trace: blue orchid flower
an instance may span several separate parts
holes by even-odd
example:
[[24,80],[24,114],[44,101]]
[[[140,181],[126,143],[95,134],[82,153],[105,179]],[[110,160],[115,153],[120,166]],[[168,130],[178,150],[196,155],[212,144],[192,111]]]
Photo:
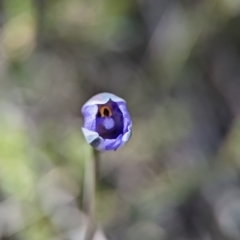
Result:
[[105,151],[116,150],[123,146],[130,138],[132,133],[132,123],[131,118],[128,111],[125,100],[113,94],[109,93],[101,93],[94,96],[86,102],[83,106],[81,110],[84,118],[84,125],[82,129],[83,134],[86,140],[91,146],[99,151],[103,152]]

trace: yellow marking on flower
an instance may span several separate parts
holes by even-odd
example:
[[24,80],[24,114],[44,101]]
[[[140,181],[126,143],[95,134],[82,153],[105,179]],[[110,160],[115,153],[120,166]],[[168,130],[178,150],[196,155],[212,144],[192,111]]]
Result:
[[112,112],[110,108],[107,106],[102,106],[102,108],[101,106],[99,110],[101,117],[107,117],[105,116],[110,117],[112,116]]

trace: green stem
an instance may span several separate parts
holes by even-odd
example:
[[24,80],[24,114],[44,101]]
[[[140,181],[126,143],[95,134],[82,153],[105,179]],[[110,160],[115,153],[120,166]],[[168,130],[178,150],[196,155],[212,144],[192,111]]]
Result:
[[84,240],[92,240],[96,231],[97,227],[95,212],[95,199],[96,185],[97,181],[99,178],[99,171],[100,161],[99,154],[100,153],[95,150],[93,150],[93,159],[90,160],[88,159],[85,160],[84,178],[83,199],[83,210],[87,213],[89,220]]

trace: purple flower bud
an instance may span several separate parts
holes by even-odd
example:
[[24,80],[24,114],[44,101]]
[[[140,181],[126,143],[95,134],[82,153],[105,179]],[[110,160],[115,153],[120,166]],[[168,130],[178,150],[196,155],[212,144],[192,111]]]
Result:
[[82,131],[86,140],[91,146],[99,151],[103,151],[116,150],[121,147],[130,139],[132,131],[132,122],[129,114],[127,108],[125,100],[113,94],[109,93],[101,93],[94,96],[85,103],[82,108],[82,113],[84,117],[84,127],[82,127]]

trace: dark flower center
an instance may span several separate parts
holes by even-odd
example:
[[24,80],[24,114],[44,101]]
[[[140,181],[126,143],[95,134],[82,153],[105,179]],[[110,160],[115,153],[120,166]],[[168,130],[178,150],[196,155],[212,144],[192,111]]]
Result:
[[101,137],[105,139],[116,139],[119,135],[123,133],[123,116],[121,111],[116,103],[110,100],[105,104],[99,104],[98,107],[98,112],[96,115],[96,130]]

